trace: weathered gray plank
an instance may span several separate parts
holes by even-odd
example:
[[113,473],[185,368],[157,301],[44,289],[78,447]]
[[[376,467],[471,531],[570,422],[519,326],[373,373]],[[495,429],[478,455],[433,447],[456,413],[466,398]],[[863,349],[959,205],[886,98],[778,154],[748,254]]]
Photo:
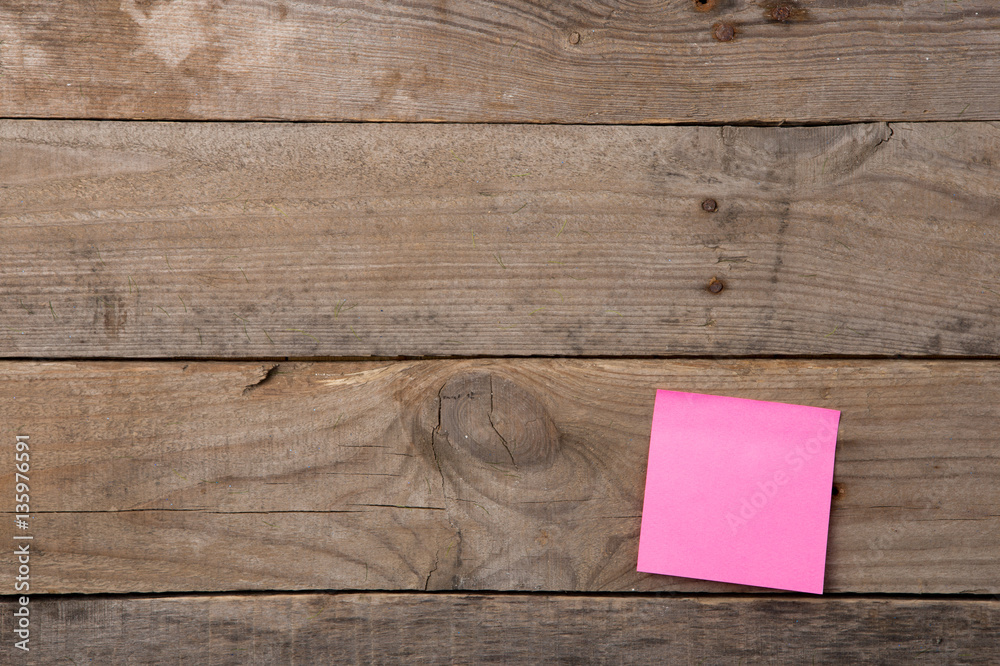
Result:
[[[0,122],[0,325],[0,354],[9,357],[319,357],[423,355],[743,355],[747,354],[1000,355],[1000,226],[1000,125],[991,123],[772,128],[72,123]],[[725,283],[721,294],[706,289],[713,277]],[[714,214],[701,209],[707,197],[718,202]]]
[[[9,362],[0,364],[0,403],[5,405],[2,457],[12,469],[15,432],[31,436],[31,530],[38,559],[33,571],[37,592],[124,592],[224,590],[331,589],[653,591],[727,591],[752,589],[636,572],[636,553],[654,388],[669,388],[842,409],[826,580],[828,592],[1000,593],[1000,460],[996,427],[1000,414],[1000,364],[992,362],[919,361],[640,361],[536,359],[341,363],[227,363]],[[0,475],[2,510],[13,511],[13,473]],[[0,542],[12,543],[13,516],[0,520]],[[4,549],[0,570],[13,571],[12,553]]]
[[[596,596],[406,594],[370,593],[136,598],[36,597],[30,602],[29,654],[10,648],[13,662],[26,664],[99,663],[297,664],[302,663],[627,663],[631,664],[842,663],[992,663],[999,649],[1000,600],[814,599],[651,596],[610,597]],[[12,637],[13,601],[0,600],[0,633]]]
[[[299,0],[275,3],[240,0],[224,2],[126,2],[6,3],[0,11],[0,115],[7,117],[184,119],[395,120],[414,121],[607,123],[1000,119],[1000,14],[993,0],[790,0],[716,0],[711,10],[699,13],[696,2],[612,3],[597,1],[538,3],[525,0],[442,0],[432,3]],[[725,44],[712,37],[720,23],[733,26],[735,38]],[[771,14],[782,5],[791,10],[783,22]]]

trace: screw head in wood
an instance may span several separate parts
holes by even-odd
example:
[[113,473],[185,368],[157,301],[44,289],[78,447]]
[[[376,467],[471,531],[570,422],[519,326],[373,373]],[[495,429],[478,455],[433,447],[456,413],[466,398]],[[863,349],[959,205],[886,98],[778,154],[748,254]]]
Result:
[[709,292],[714,294],[718,294],[722,292],[724,288],[724,283],[716,277],[712,277],[708,283],[707,288]]
[[702,209],[707,212],[716,212],[718,208],[717,201],[711,198],[708,198],[703,201],[701,205]]
[[581,36],[579,32],[572,32],[568,39],[571,44],[577,44],[580,42]]
[[713,26],[712,35],[715,39],[721,42],[728,42],[733,40],[735,36],[735,28],[732,24],[721,22],[723,23],[718,23]]

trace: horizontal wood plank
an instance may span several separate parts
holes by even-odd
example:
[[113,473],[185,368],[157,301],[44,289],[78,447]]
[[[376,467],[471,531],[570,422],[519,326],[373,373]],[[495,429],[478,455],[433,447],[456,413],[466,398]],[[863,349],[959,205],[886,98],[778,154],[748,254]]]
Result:
[[627,123],[844,122],[863,120],[1000,120],[1000,11],[993,0],[787,0],[730,0],[614,3],[592,0],[543,4],[526,0],[455,0],[430,3],[293,0],[271,3],[243,0],[220,2],[126,2],[6,3],[0,10],[0,116],[41,118],[367,120],[481,122]]
[[0,355],[10,358],[147,357],[204,358],[525,355],[841,355],[997,356],[1000,352],[1000,123],[881,124],[802,128],[100,123],[7,121],[0,123],[0,280]]
[[[652,591],[745,591],[752,588],[636,573],[636,554],[654,389],[663,388],[814,405],[842,410],[826,576],[827,592],[1000,593],[1000,460],[996,427],[1000,414],[1000,364],[984,361],[644,361],[530,359],[335,363],[13,362],[0,363],[0,403],[6,406],[1,456],[13,467],[15,433],[30,436],[34,591],[46,593],[312,589]],[[13,513],[14,474],[0,475],[1,510]],[[14,519],[0,519],[0,541],[11,543]],[[0,566],[13,571],[13,554],[4,550]]]
[[[12,649],[17,664],[80,663],[175,663],[226,664],[375,663],[618,663],[641,664],[686,663],[911,663],[990,663],[1000,649],[996,628],[1000,622],[1000,600],[792,599],[777,597],[588,596],[425,594],[313,594],[131,598],[34,597],[30,602],[29,654]],[[13,637],[15,601],[0,600],[0,633]]]

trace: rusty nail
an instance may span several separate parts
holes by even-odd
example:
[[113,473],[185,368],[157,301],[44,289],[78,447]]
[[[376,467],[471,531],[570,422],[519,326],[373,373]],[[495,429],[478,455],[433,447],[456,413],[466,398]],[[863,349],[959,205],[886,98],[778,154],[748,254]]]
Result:
[[715,212],[718,207],[716,200],[709,198],[703,201],[701,205],[702,209],[707,212]]
[[694,7],[695,11],[704,12],[710,11],[715,8],[716,4],[716,0],[693,0]]
[[713,28],[712,34],[715,39],[722,42],[732,41],[735,36],[735,29],[731,24],[725,23],[717,23]]
[[581,36],[579,32],[574,32],[570,35],[569,40],[570,44],[577,44],[580,42]]
[[789,19],[791,15],[791,9],[785,5],[778,5],[770,12],[770,16],[774,21],[783,22]]
[[709,292],[716,294],[720,293],[724,288],[724,283],[716,277],[710,279],[707,287]]

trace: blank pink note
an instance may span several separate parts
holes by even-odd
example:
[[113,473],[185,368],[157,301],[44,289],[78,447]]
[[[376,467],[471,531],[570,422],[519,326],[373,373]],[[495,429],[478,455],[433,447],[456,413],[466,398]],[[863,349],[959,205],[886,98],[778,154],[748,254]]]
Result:
[[823,587],[839,410],[700,394],[658,390],[655,398],[638,556],[638,571],[821,594]]

